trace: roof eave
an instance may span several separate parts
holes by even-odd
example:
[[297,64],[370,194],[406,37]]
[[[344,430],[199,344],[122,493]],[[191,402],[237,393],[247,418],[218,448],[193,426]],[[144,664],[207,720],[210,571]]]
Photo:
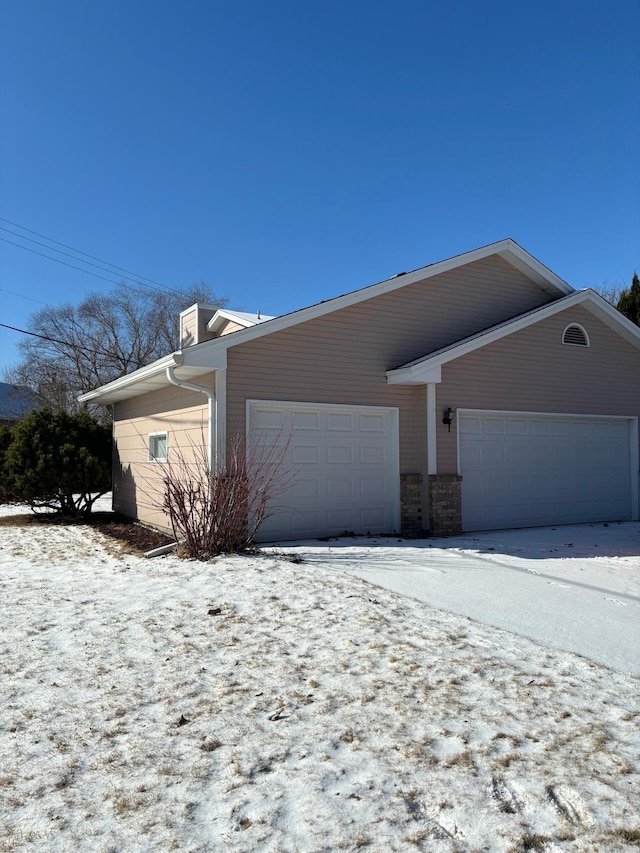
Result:
[[443,365],[563,311],[576,305],[580,305],[598,317],[631,344],[640,350],[640,329],[593,291],[589,290],[575,291],[565,297],[481,332],[446,348],[386,372],[388,384],[424,384],[441,381],[435,377]]
[[[574,292],[573,288],[552,272],[510,238],[505,239],[427,266],[382,281],[293,312],[273,318],[266,322],[235,331],[225,345],[230,348],[255,339],[317,318],[375,297],[433,277],[483,259],[497,255],[527,275],[545,290],[563,296]],[[205,348],[218,344],[222,339],[219,338],[196,345]]]

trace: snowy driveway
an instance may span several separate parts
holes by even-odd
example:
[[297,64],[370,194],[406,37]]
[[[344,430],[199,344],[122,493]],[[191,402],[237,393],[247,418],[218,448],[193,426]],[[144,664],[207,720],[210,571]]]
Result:
[[370,582],[437,607],[529,638],[547,647],[574,652],[622,672],[640,676],[640,523],[591,524],[466,534],[446,539],[403,540],[380,537],[341,538],[322,543],[317,541],[283,545],[287,552],[298,552],[308,564],[321,563],[358,576]]

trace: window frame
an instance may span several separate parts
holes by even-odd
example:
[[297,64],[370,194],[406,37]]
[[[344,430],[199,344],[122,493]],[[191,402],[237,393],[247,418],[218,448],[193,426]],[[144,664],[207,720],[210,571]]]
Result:
[[[149,433],[148,436],[147,448],[148,452],[148,461],[152,463],[163,463],[167,462],[168,454],[168,432],[166,430]],[[164,437],[164,455],[160,456],[154,452],[157,448],[156,441]]]

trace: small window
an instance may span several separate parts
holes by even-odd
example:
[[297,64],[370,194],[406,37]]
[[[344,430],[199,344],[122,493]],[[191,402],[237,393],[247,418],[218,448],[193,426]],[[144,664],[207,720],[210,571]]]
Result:
[[586,331],[580,324],[570,324],[565,328],[562,340],[563,344],[586,347],[590,346],[588,336]]
[[149,462],[163,462],[167,461],[167,432],[149,433],[149,442],[148,446],[149,452]]

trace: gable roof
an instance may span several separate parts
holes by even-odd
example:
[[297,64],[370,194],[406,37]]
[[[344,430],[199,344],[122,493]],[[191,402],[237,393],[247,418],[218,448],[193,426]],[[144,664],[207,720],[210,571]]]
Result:
[[211,332],[215,332],[222,328],[226,322],[233,322],[245,328],[249,328],[263,322],[273,319],[273,316],[263,315],[259,312],[255,313],[249,313],[233,311],[226,309],[218,309],[207,325],[207,330]]
[[[167,386],[166,367],[181,366],[181,378],[188,380],[211,370],[226,368],[226,349],[308,321],[447,272],[490,257],[498,256],[524,274],[546,291],[559,298],[573,292],[573,288],[522,248],[511,237],[418,269],[411,272],[400,273],[380,282],[278,317],[271,318],[209,341],[205,341],[168,356],[79,397],[80,402],[94,402],[111,403]],[[225,309],[219,309],[219,313],[235,314],[239,317],[239,312],[229,312]]]
[[390,384],[423,384],[429,382],[440,382],[440,368],[445,364],[514,333],[575,306],[580,305],[602,321],[635,347],[640,349],[640,328],[636,326],[594,291],[590,289],[584,289],[492,327],[399,367],[386,372],[387,379]]

